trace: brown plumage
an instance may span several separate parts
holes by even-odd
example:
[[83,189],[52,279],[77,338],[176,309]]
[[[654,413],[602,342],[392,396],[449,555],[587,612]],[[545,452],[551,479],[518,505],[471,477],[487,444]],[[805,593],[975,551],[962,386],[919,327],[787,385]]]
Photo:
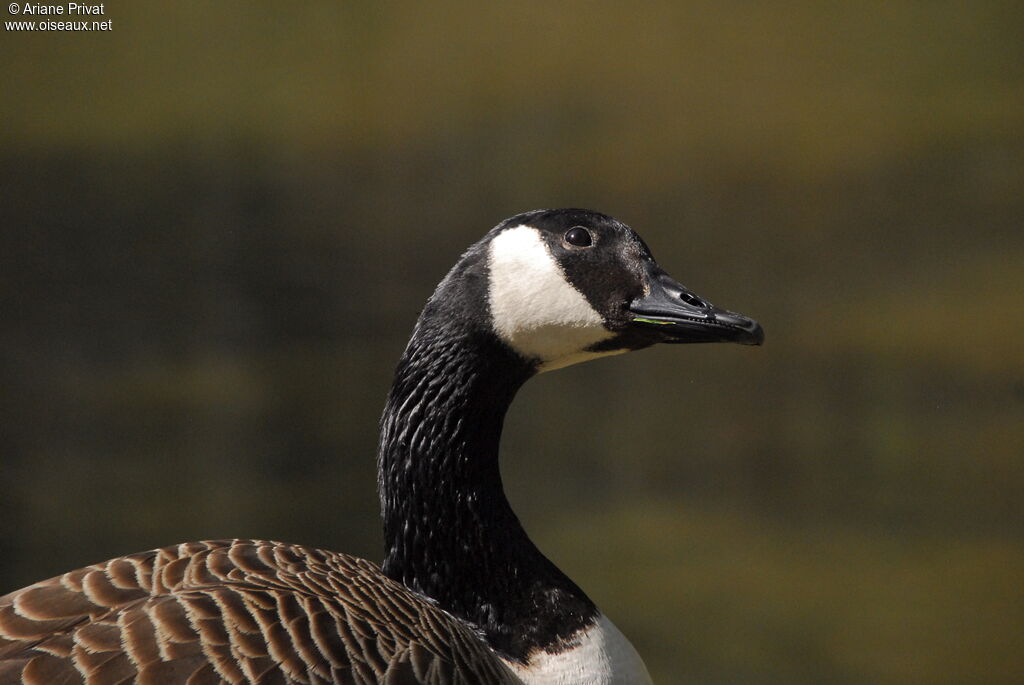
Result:
[[519,682],[472,628],[385,576],[374,563],[342,554],[266,541],[236,540],[189,543],[126,556],[73,571],[0,597],[0,682],[38,685],[138,683],[142,684],[287,683],[499,684]]

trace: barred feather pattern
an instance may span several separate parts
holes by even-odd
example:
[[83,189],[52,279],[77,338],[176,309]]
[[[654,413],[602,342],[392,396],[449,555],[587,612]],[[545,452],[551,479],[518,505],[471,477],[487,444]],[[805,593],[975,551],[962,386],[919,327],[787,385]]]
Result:
[[79,569],[0,597],[0,684],[51,685],[137,683],[144,685],[246,683],[261,684],[431,684],[500,685],[520,682],[472,628],[386,576],[373,563],[347,555],[268,541],[231,540],[188,543],[131,555]]

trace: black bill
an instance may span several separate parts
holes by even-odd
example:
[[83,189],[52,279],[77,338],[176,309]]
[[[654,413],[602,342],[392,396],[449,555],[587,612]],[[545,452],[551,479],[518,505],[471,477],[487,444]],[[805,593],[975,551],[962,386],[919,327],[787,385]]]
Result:
[[650,292],[630,303],[629,309],[633,316],[632,324],[637,327],[658,331],[664,336],[662,343],[690,343],[731,342],[748,345],[761,345],[764,340],[764,332],[758,322],[742,315],[718,308],[691,292],[659,269],[650,274]]

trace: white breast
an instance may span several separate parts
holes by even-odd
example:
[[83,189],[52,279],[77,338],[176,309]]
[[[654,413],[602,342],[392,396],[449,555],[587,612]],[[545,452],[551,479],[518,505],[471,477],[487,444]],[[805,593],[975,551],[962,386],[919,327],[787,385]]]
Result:
[[595,624],[579,633],[567,646],[565,650],[553,654],[542,651],[533,654],[526,665],[507,662],[515,674],[527,685],[651,685],[652,681],[642,660],[628,640],[607,617],[600,615]]
[[613,335],[604,326],[602,317],[578,290],[571,285],[535,228],[518,226],[503,231],[491,242],[488,262],[490,279],[489,298],[492,319],[495,330],[506,343],[525,357],[542,360],[540,370],[546,371],[607,354],[586,352],[586,348]]

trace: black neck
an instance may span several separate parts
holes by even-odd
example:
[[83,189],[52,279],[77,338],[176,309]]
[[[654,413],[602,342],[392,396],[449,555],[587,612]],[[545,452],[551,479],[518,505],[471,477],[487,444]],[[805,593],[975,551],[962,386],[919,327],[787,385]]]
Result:
[[498,461],[499,441],[505,414],[517,390],[534,372],[533,367],[497,340],[491,333],[439,314],[428,306],[400,363],[382,420],[379,472],[386,552],[383,569],[388,576],[437,601],[443,609],[482,628],[493,649],[522,662],[532,649],[547,647],[571,635],[594,618],[597,609],[585,594],[538,551],[526,534],[504,495]]

